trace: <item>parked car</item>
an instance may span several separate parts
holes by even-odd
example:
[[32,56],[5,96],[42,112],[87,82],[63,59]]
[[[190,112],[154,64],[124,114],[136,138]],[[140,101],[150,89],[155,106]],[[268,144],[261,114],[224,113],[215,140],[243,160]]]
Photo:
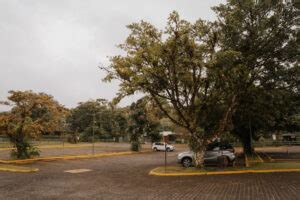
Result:
[[208,151],[212,150],[216,147],[220,147],[220,150],[226,150],[230,151],[234,153],[235,151],[233,146],[228,142],[224,141],[220,142],[219,141],[215,141],[209,144],[208,145],[206,150]]
[[289,133],[284,133],[286,134],[282,134],[282,141],[296,141],[297,140],[296,135],[297,134]]
[[153,143],[152,148],[153,150],[158,151],[174,151],[175,149],[176,148],[172,145],[166,143],[162,143],[156,142],[158,143]]
[[[235,159],[236,159],[236,155],[234,153],[234,148],[230,145],[222,143],[215,143],[209,144],[205,152],[204,157],[204,164],[207,165],[221,165],[224,167],[226,167],[230,165],[234,165]],[[194,153],[195,152],[189,151],[185,152],[183,152],[178,154],[177,159],[178,157],[178,163],[180,163],[185,167],[190,167],[193,165]]]

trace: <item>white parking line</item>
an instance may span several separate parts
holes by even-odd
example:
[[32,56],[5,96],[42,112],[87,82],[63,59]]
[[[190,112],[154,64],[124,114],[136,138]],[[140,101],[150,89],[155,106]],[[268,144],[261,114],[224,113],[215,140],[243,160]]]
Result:
[[92,171],[91,169],[76,169],[72,170],[67,170],[63,172],[71,173],[75,174],[76,173],[82,173]]

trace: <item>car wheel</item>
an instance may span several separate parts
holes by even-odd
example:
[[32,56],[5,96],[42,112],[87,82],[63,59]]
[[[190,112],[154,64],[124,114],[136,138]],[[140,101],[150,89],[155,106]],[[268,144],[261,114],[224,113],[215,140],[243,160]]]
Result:
[[156,147],[153,148],[154,151],[158,151]]
[[220,167],[227,167],[229,165],[229,161],[227,157],[225,156],[220,156],[218,159],[218,163]]
[[169,152],[172,150],[169,148],[167,148],[166,151]]
[[187,157],[185,158],[183,158],[182,161],[182,165],[185,167],[191,167],[192,165],[192,159]]

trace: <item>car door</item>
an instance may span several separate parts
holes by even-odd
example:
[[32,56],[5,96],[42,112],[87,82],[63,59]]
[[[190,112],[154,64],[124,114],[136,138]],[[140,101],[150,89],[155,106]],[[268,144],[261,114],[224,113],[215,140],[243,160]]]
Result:
[[218,160],[218,158],[220,155],[220,147],[214,147],[213,149],[209,150],[208,149],[205,153],[204,160],[206,165],[207,163],[208,165],[213,164],[211,165],[217,164]]
[[158,143],[158,150],[163,151],[164,149],[164,144],[162,143]]

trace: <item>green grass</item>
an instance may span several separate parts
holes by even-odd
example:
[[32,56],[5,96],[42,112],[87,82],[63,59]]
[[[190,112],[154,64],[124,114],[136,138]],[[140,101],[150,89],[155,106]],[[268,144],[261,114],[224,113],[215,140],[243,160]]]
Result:
[[207,172],[207,170],[205,169],[199,169],[192,167],[186,168],[178,166],[167,166],[166,168],[164,167],[159,167],[155,169],[155,172],[160,173],[188,173],[203,172]]

